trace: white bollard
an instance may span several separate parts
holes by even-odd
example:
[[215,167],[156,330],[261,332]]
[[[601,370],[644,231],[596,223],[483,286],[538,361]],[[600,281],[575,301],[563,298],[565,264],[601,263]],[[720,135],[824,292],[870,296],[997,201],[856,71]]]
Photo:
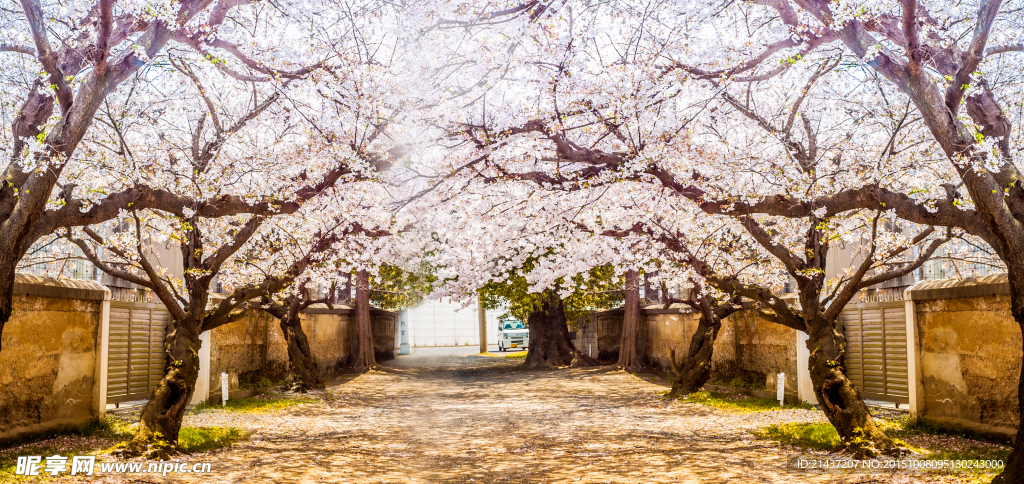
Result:
[[222,393],[222,406],[226,406],[226,403],[228,399],[229,393],[229,377],[228,373],[221,373]]
[[784,406],[784,400],[785,378],[785,374],[780,372],[777,376],[777,398],[780,402],[780,406]]

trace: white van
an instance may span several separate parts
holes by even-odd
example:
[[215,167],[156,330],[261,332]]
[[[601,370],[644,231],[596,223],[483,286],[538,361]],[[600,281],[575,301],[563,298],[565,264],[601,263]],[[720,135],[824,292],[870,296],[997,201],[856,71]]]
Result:
[[499,322],[498,342],[499,350],[503,352],[512,349],[527,348],[529,345],[529,331],[521,321],[515,320],[503,320]]

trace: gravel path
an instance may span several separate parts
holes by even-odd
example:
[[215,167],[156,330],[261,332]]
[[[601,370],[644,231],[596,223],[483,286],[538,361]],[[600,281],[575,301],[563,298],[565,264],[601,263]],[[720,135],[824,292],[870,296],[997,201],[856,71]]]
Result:
[[185,420],[188,426],[223,425],[253,429],[252,439],[209,457],[213,464],[213,473],[146,477],[144,482],[273,482],[277,483],[344,482],[743,482],[774,483],[813,482],[918,482],[911,478],[875,474],[851,476],[811,474],[789,468],[786,463],[797,454],[751,436],[751,431],[776,422],[823,421],[821,412],[797,409],[743,414],[726,413],[709,407],[662,400],[664,387],[612,368],[525,371],[515,368],[522,360],[470,355],[402,357],[381,370],[368,373],[329,389],[325,401],[293,407],[273,414],[261,415],[206,410]]

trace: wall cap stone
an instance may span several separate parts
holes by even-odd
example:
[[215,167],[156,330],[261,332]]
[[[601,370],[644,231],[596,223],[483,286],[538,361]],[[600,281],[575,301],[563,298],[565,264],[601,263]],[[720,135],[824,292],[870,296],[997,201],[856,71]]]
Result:
[[110,290],[101,284],[93,281],[47,277],[21,273],[16,273],[13,294],[52,298],[91,300],[101,301],[110,299]]
[[321,303],[317,303],[311,305],[301,312],[305,314],[353,314],[353,308],[346,305],[334,304],[332,309],[325,304]]
[[[672,303],[667,309],[661,304],[644,306],[640,308],[640,314],[688,314],[696,312],[689,306],[682,303]],[[625,313],[624,305],[618,307],[604,310],[592,311],[591,312],[598,315],[615,314]],[[796,295],[791,293],[780,295],[780,299],[787,301],[788,304],[798,306]],[[756,307],[756,303],[752,300],[744,299],[742,302],[744,309]]]
[[997,295],[1008,295],[1010,292],[1007,273],[995,274],[958,279],[954,278],[918,282],[904,291],[904,300],[912,300],[916,301],[942,299],[970,298]]
[[[301,312],[305,314],[354,314],[354,308],[346,305],[335,304],[333,309],[322,303],[318,303],[310,305],[310,306]],[[371,307],[370,310],[370,314],[382,314],[396,316],[399,312]]]

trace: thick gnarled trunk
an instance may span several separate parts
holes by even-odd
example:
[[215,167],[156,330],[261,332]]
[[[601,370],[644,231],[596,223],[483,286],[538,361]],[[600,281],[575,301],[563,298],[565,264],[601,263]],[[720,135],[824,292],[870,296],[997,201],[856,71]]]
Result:
[[697,328],[690,341],[689,347],[685,357],[681,362],[677,362],[674,348],[669,352],[673,371],[676,377],[670,392],[671,397],[684,397],[701,389],[710,378],[714,344],[721,327],[721,319],[712,314],[711,318],[700,316]]
[[[6,263],[4,267],[0,268],[0,352],[3,348],[3,330],[6,324],[13,315],[13,288],[14,284],[16,263]],[[0,243],[0,250],[8,250],[4,247]]]
[[858,458],[886,455],[897,456],[907,451],[889,438],[875,423],[859,391],[845,374],[845,337],[835,329],[834,325],[824,321],[816,321],[807,325],[810,331],[807,346],[809,350],[809,369],[815,395],[823,411],[851,452]]
[[639,343],[639,322],[640,310],[638,272],[630,268],[625,275],[625,292],[624,315],[617,366],[628,369],[639,368],[643,363]]
[[550,290],[543,292],[541,309],[530,314],[528,318],[529,332],[529,345],[527,355],[523,367],[555,367],[568,366],[577,367],[598,365],[597,361],[585,355],[576,349],[570,338],[563,303],[555,291]]
[[145,455],[150,458],[165,458],[175,451],[184,415],[194,392],[199,372],[199,351],[201,344],[198,321],[188,320],[177,326],[165,338],[164,347],[166,355],[164,376],[152,393],[140,416],[139,428],[125,450],[128,455]]
[[[1003,471],[994,479],[992,483],[1007,484],[1024,482],[1024,441],[1021,437],[1024,433],[1024,419],[1018,425],[1017,437],[1013,441],[1012,449]],[[1010,284],[1010,296],[1011,314],[1019,326],[1024,332],[1024,278],[1016,274],[1024,273],[1024,267],[1020,266],[1016,271],[1014,266],[1008,264],[1008,277]],[[1024,416],[1024,367],[1022,367],[1018,382],[1017,397],[1018,415]]]
[[359,270],[357,274],[355,307],[356,313],[356,333],[357,347],[353,359],[352,367],[359,369],[370,369],[376,366],[373,338],[369,308],[369,276],[367,270]]
[[271,300],[269,296],[264,298],[263,307],[266,311],[279,320],[279,324],[286,342],[289,361],[289,368],[285,385],[290,391],[303,393],[313,389],[322,389],[326,386],[315,363],[309,343],[301,324],[300,312],[311,304],[303,284],[297,293],[287,298],[287,305],[280,304]]
[[290,310],[289,315],[284,318],[280,319],[280,325],[287,344],[289,361],[289,372],[287,377],[286,384],[291,391],[304,393],[312,389],[322,389],[326,386],[313,357],[309,343],[296,313],[293,318]]

